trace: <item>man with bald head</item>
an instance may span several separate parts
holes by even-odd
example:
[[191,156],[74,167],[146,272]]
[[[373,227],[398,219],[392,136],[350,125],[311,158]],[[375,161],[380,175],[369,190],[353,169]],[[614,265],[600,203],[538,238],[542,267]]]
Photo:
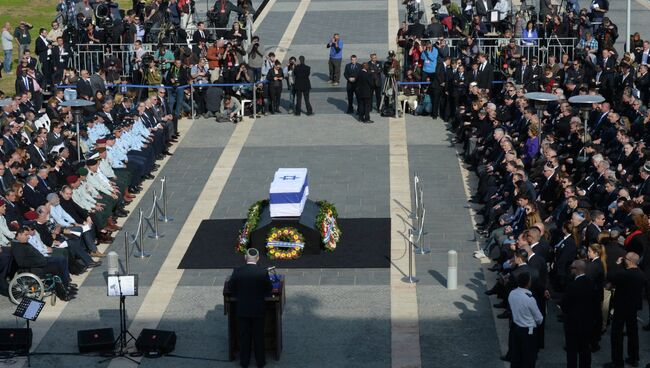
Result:
[[581,367],[591,367],[591,351],[589,347],[590,338],[593,328],[593,322],[599,312],[599,302],[593,281],[586,276],[586,263],[582,260],[574,260],[570,268],[574,281],[569,283],[560,303],[563,314],[564,329],[566,342],[566,356],[568,368]]
[[628,358],[624,361],[633,366],[638,366],[639,360],[639,342],[637,320],[637,311],[642,308],[642,294],[646,279],[644,274],[638,267],[639,255],[633,252],[628,252],[624,257],[620,257],[616,262],[617,267],[609,271],[607,279],[615,289],[610,305],[614,310],[611,331],[611,352],[612,362],[605,366],[614,367],[624,367],[623,351],[624,327],[628,340]]

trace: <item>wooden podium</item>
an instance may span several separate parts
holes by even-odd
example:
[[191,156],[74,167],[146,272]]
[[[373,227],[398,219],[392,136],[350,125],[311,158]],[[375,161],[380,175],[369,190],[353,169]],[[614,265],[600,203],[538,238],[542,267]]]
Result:
[[[283,275],[278,275],[280,280],[279,283],[275,283],[271,295],[266,297],[265,336],[265,348],[267,352],[271,352],[275,360],[279,361],[282,350],[282,316],[285,297],[284,286],[285,282]],[[224,304],[224,312],[228,317],[228,344],[229,360],[234,361],[237,357],[239,350],[239,341],[238,326],[236,308],[237,299],[231,293],[229,287],[229,278],[225,281],[223,290]]]

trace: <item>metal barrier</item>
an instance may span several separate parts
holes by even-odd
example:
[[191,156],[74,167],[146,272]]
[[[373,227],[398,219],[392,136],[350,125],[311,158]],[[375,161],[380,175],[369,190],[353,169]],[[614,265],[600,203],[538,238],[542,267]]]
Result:
[[[556,56],[556,61],[560,62],[562,54],[567,53],[572,61],[574,54],[578,39],[576,38],[560,38],[553,36],[548,38],[538,38],[534,39],[522,38],[515,38],[516,44],[519,48],[522,55],[526,56],[530,60],[531,57],[537,57],[540,64],[545,64],[548,60],[548,56],[552,55]],[[479,51],[487,55],[489,62],[497,68],[502,64],[501,59],[502,49],[508,45],[510,39],[504,38],[476,38],[474,41],[477,46]],[[470,56],[461,52],[461,50],[466,42],[465,38],[445,38],[446,44],[449,48],[451,58],[462,58]],[[437,42],[437,39],[426,39],[434,43]]]
[[[148,215],[144,216],[144,212],[141,207],[139,211],[138,226],[134,236],[130,238],[125,231],[125,252],[127,256],[127,269],[128,267],[128,257],[129,253],[133,253],[133,247],[137,247],[137,251],[133,255],[137,258],[146,258],[151,256],[151,253],[145,251],[145,226],[150,227],[151,233],[147,237],[154,239],[160,239],[165,236],[159,232],[159,220],[164,219],[168,220],[163,222],[170,222],[173,220],[168,216],[167,209],[166,177],[160,178],[161,186],[160,194],[157,194],[156,188],[153,190],[152,205]],[[162,210],[159,205],[160,200],[164,203]]]

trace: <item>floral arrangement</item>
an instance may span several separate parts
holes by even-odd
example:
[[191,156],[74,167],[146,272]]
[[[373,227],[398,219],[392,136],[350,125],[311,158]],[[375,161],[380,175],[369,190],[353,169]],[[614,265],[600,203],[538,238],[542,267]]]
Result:
[[238,252],[242,253],[246,253],[248,246],[250,242],[250,236],[251,232],[255,229],[259,221],[261,211],[264,207],[268,205],[269,201],[267,200],[262,200],[253,204],[249,209],[246,222],[243,227],[239,234],[237,244],[235,248]]
[[342,233],[337,223],[338,214],[336,209],[333,204],[323,200],[315,203],[320,207],[320,211],[316,218],[316,227],[319,231],[321,236],[323,246],[326,251],[334,251],[340,239]]
[[304,245],[304,236],[296,229],[292,227],[275,228],[274,226],[270,231],[267,237],[267,243],[266,247],[267,251],[267,255],[271,260],[278,259],[296,259],[301,256]]

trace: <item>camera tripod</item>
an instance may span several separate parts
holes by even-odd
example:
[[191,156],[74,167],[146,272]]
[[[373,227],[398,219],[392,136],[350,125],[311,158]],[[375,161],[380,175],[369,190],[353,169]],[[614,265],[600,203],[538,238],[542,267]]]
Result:
[[[389,104],[395,104],[397,97],[397,83],[396,78],[394,74],[387,74],[384,80],[381,92],[381,100],[379,108],[379,112],[383,111],[384,104],[387,98]],[[397,112],[395,108],[395,115]]]

